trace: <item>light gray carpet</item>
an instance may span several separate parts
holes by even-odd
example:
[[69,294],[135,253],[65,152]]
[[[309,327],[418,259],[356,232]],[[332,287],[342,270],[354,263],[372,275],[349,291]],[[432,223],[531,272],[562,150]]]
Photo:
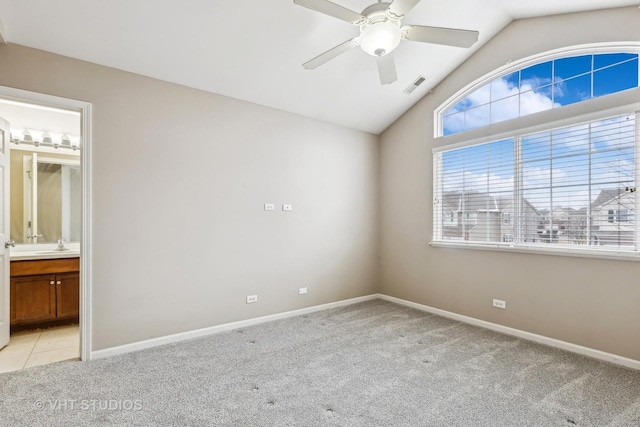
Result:
[[640,372],[521,340],[380,300],[373,301],[264,324],[202,338],[92,362],[66,362],[0,375],[0,425],[57,426],[89,425],[274,426],[640,426]]

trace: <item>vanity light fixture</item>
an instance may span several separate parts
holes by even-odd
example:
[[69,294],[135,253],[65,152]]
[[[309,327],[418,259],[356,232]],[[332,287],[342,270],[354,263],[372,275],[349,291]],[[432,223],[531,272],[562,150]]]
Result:
[[35,143],[35,142],[29,130],[25,130],[22,137],[22,141],[26,143]]
[[55,144],[51,136],[48,132],[45,132],[42,137],[42,143],[46,145],[50,144],[55,146]]
[[43,137],[46,132],[31,129],[33,130],[29,131],[25,130],[25,134],[28,131],[31,136],[32,144],[37,147],[42,143],[43,139]]
[[48,131],[43,131],[31,129],[12,129],[11,141],[17,145],[20,144],[29,144],[36,147],[40,146],[66,149],[78,150],[80,147],[80,138],[66,134],[52,133]]
[[61,137],[61,144],[65,146],[69,146],[71,145],[71,141],[69,136],[67,134],[63,134]]
[[75,139],[71,139],[71,137],[65,133],[62,137],[62,145],[65,147],[69,147],[75,151],[79,148],[77,147],[81,144],[78,142],[76,144]]

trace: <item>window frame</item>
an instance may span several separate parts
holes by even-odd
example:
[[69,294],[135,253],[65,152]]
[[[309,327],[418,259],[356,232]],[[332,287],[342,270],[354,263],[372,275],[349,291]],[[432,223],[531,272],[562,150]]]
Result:
[[[544,131],[618,115],[635,113],[638,121],[640,112],[640,88],[636,88],[570,105],[562,109],[550,110],[513,119],[511,124],[498,123],[496,127],[507,128],[507,131],[492,134],[487,127],[475,129],[464,133],[468,139],[470,133],[476,134],[477,138],[464,140],[460,137],[463,133],[449,135],[440,139],[458,139],[462,141],[451,144],[444,144],[432,149],[433,159],[433,223],[431,246],[436,247],[475,249],[530,253],[576,256],[580,257],[640,260],[640,224],[636,223],[635,230],[636,251],[623,251],[616,249],[603,249],[591,246],[587,249],[563,246],[559,247],[528,245],[524,242],[519,243],[495,242],[444,241],[435,239],[439,217],[438,200],[442,200],[440,169],[438,162],[438,154],[445,151],[477,145],[520,135]],[[636,122],[635,154],[635,181],[640,180],[640,123]],[[640,192],[635,192],[635,208],[640,207]],[[555,121],[551,120],[551,116],[558,116]],[[615,107],[603,108],[618,103]],[[534,125],[524,126],[533,121]],[[583,114],[576,114],[577,110]],[[557,113],[562,110],[562,114]]]

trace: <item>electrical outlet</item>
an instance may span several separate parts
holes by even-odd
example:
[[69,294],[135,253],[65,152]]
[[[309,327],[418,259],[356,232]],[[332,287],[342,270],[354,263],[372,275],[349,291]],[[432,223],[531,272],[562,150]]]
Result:
[[283,204],[282,206],[282,210],[285,211],[292,211],[292,205],[290,204]]
[[246,297],[246,303],[248,304],[252,303],[256,303],[258,300],[258,296],[256,295],[251,295]]
[[493,307],[494,307],[502,309],[506,309],[506,301],[497,299],[493,299]]
[[265,203],[264,206],[264,210],[267,211],[274,211],[275,209],[275,204],[269,203]]
[[303,288],[299,288],[299,295],[302,295],[307,294],[307,288],[305,287]]

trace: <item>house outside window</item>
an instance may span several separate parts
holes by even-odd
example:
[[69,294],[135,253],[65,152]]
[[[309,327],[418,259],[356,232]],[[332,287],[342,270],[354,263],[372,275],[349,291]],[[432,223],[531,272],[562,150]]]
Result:
[[455,217],[454,212],[450,211],[448,212],[446,212],[444,218],[445,225],[454,225],[456,221],[455,222]]
[[612,223],[621,222],[628,222],[633,221],[633,210],[629,209],[623,209],[617,210],[610,209],[608,212],[608,222]]

